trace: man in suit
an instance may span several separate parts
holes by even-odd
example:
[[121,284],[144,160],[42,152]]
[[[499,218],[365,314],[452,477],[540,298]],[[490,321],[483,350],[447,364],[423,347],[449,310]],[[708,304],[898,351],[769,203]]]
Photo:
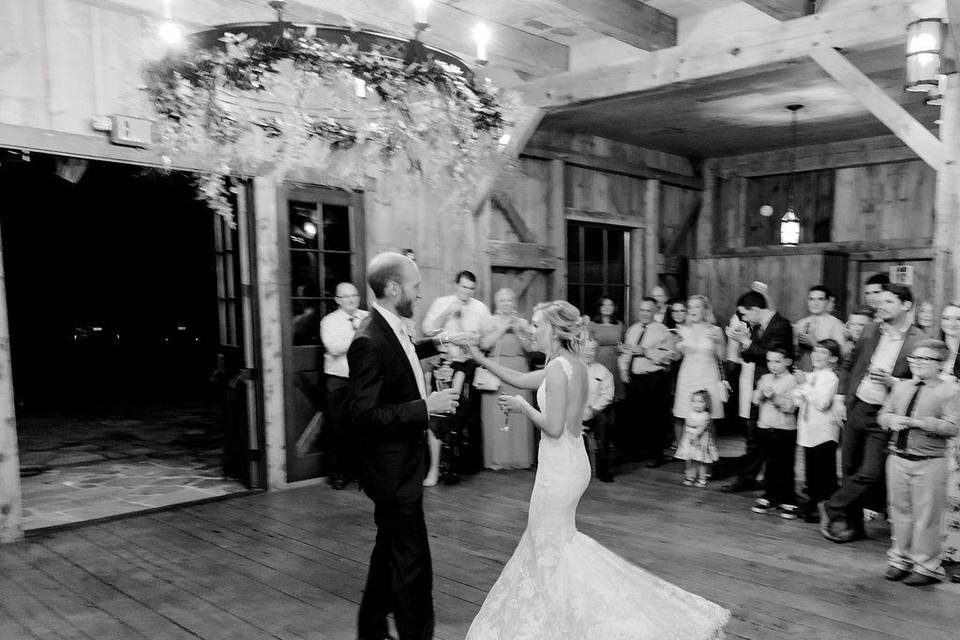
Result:
[[891,389],[898,380],[912,378],[908,360],[918,342],[927,336],[911,323],[912,293],[907,286],[886,283],[877,297],[877,314],[880,324],[866,327],[840,377],[841,412],[847,414],[842,433],[842,485],[828,500],[821,504],[821,532],[824,537],[840,544],[864,537],[863,508],[877,506],[870,501],[883,503],[884,489],[884,468],[889,434],[877,423],[878,414]]
[[419,269],[411,259],[396,253],[380,253],[368,265],[368,283],[376,299],[369,316],[361,325],[349,347],[350,418],[361,442],[360,484],[373,502],[377,534],[358,617],[359,640],[380,640],[388,637],[387,614],[393,612],[400,640],[430,640],[433,634],[432,569],[422,502],[423,481],[425,476],[425,438],[429,414],[453,412],[458,404],[454,390],[440,391],[427,395],[419,360],[436,354],[446,340],[445,334],[414,344],[404,320],[413,317],[415,303],[421,298]]
[[[738,343],[742,360],[755,365],[754,383],[769,371],[767,367],[767,353],[775,350],[784,352],[791,361],[795,356],[793,329],[790,321],[768,306],[767,299],[764,295],[755,291],[747,291],[737,301],[737,313],[749,329],[745,331],[727,327],[727,335],[730,340]],[[757,426],[757,408],[755,404],[751,409],[751,416],[747,423],[746,454],[737,462],[740,468],[737,478],[725,486],[724,490],[733,492],[744,491],[758,488],[757,477],[764,464],[759,439],[761,435]]]

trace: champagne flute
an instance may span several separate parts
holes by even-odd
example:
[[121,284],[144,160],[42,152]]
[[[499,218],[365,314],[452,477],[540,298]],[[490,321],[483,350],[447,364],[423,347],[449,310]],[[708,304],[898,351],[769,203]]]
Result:
[[[443,362],[434,372],[433,378],[435,387],[437,391],[443,391],[452,388],[452,380],[454,373],[453,369],[445,359]],[[447,415],[447,412],[439,412],[431,415],[442,416]]]

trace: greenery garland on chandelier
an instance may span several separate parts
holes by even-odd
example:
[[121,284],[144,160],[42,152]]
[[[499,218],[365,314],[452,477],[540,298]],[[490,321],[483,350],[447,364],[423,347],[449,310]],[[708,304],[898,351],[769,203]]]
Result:
[[299,167],[320,171],[324,185],[360,189],[369,175],[402,170],[415,172],[453,198],[465,197],[478,172],[492,168],[499,141],[508,128],[505,112],[516,107],[476,77],[434,58],[408,64],[376,50],[362,51],[352,41],[336,46],[316,37],[314,28],[308,27],[299,35],[288,29],[271,42],[261,42],[243,33],[225,33],[221,39],[225,47],[173,53],[145,68],[147,91],[159,118],[159,142],[166,162],[172,164],[172,157],[182,156],[203,169],[198,181],[199,195],[218,213],[232,219],[229,176],[270,175],[278,179],[289,179]]

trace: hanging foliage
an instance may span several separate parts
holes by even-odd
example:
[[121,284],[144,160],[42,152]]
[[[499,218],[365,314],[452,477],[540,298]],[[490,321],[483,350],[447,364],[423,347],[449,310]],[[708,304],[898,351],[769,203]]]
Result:
[[476,173],[488,170],[496,159],[497,143],[508,127],[505,114],[514,104],[474,76],[434,58],[409,64],[376,50],[362,51],[352,42],[333,46],[308,29],[301,36],[288,31],[268,43],[241,34],[224,33],[222,48],[175,53],[148,65],[145,71],[149,95],[159,118],[159,138],[165,157],[188,157],[191,165],[202,167],[198,194],[220,214],[232,216],[226,179],[231,175],[267,175],[288,180],[307,167],[327,185],[359,189],[368,177],[384,171],[410,171],[440,187],[453,198],[466,195]]

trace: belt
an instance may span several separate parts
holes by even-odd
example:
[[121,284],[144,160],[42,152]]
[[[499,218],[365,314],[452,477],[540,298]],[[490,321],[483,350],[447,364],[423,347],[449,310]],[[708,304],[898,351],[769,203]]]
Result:
[[910,461],[918,461],[934,459],[942,457],[943,456],[928,456],[911,454],[897,451],[891,449],[890,453],[896,456],[904,459]]
[[658,370],[646,371],[638,373],[631,373],[631,376],[636,377],[650,375],[666,373],[668,371],[665,369],[656,369]]

